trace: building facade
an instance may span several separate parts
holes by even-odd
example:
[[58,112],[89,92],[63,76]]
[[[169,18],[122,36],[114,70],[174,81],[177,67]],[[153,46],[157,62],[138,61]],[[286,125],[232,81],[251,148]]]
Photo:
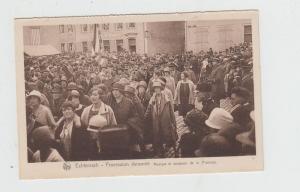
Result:
[[206,51],[210,48],[216,51],[224,50],[232,46],[246,41],[251,43],[252,39],[252,33],[250,20],[224,20],[220,21],[183,21],[161,22],[135,23],[111,23],[93,24],[71,25],[47,26],[32,26],[24,27],[23,31],[24,39],[24,45],[49,45],[61,52],[91,52],[95,42],[94,42],[97,30],[99,43],[102,49],[111,52],[118,52],[124,50],[141,54],[153,55],[157,53],[167,53],[178,54],[187,51],[199,52],[200,50]]
[[[36,26],[24,27],[23,31],[24,39],[24,45],[50,45],[54,47],[61,52],[91,52],[94,44],[95,36],[95,24],[83,24],[81,25],[70,25],[48,26]],[[108,23],[106,24],[97,24],[97,30],[99,37],[99,43],[101,47],[110,52],[115,52],[123,50],[127,50],[131,52],[136,52],[141,54],[145,53],[144,40],[144,25],[141,23]]]
[[199,52],[202,50],[206,51],[210,48],[216,51],[225,50],[231,46],[239,44],[243,42],[252,42],[252,35],[251,24],[250,20],[223,20],[221,21],[187,21],[185,25],[186,34],[185,35],[186,39],[185,44],[187,51]]
[[146,53],[150,55],[152,55],[158,53],[164,53],[179,54],[185,51],[185,22],[183,21],[175,21],[171,22],[153,22],[145,23],[145,28],[146,34],[145,38],[146,48]]

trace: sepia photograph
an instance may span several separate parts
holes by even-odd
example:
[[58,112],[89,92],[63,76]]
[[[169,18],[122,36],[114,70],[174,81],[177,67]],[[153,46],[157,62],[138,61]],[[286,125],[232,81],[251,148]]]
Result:
[[18,123],[20,166],[20,178],[47,178],[132,175],[165,174],[263,170],[263,162],[260,90],[258,11],[221,11],[219,12],[206,12],[135,15],[116,15],[81,17],[33,18],[20,18],[15,20],[17,85]]

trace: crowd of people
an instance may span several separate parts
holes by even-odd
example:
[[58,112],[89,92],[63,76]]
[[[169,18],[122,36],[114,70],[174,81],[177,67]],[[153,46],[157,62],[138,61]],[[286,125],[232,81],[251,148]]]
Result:
[[[78,53],[64,53],[56,55],[38,56],[24,56],[25,76],[28,162],[45,162],[126,159],[167,158],[170,150],[174,152],[174,157],[207,157],[249,155],[255,155],[254,91],[253,80],[252,44],[243,43],[222,51],[216,52],[211,49],[197,53],[187,52],[175,55],[162,53],[151,56],[127,52],[94,54]],[[178,136],[176,120],[177,116],[182,116],[189,131]]]

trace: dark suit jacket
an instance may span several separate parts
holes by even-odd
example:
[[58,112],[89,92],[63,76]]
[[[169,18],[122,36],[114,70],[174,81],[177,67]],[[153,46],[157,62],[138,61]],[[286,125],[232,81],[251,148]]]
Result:
[[247,104],[242,105],[238,107],[231,112],[232,117],[233,115],[234,121],[234,122],[238,123],[241,127],[241,130],[246,131],[248,131],[248,124],[251,122],[250,113],[253,109],[253,106],[251,104],[247,103]]

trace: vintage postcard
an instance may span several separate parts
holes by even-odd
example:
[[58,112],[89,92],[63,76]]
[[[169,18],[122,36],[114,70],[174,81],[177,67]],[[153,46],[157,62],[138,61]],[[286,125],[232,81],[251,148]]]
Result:
[[115,15],[71,17],[37,18],[15,18],[16,65],[17,81],[17,109],[18,123],[20,179],[40,179],[108,176],[187,174],[194,173],[252,171],[263,170],[263,154],[259,46],[259,27],[258,10],[245,10],[243,11],[227,11],[180,13]]

